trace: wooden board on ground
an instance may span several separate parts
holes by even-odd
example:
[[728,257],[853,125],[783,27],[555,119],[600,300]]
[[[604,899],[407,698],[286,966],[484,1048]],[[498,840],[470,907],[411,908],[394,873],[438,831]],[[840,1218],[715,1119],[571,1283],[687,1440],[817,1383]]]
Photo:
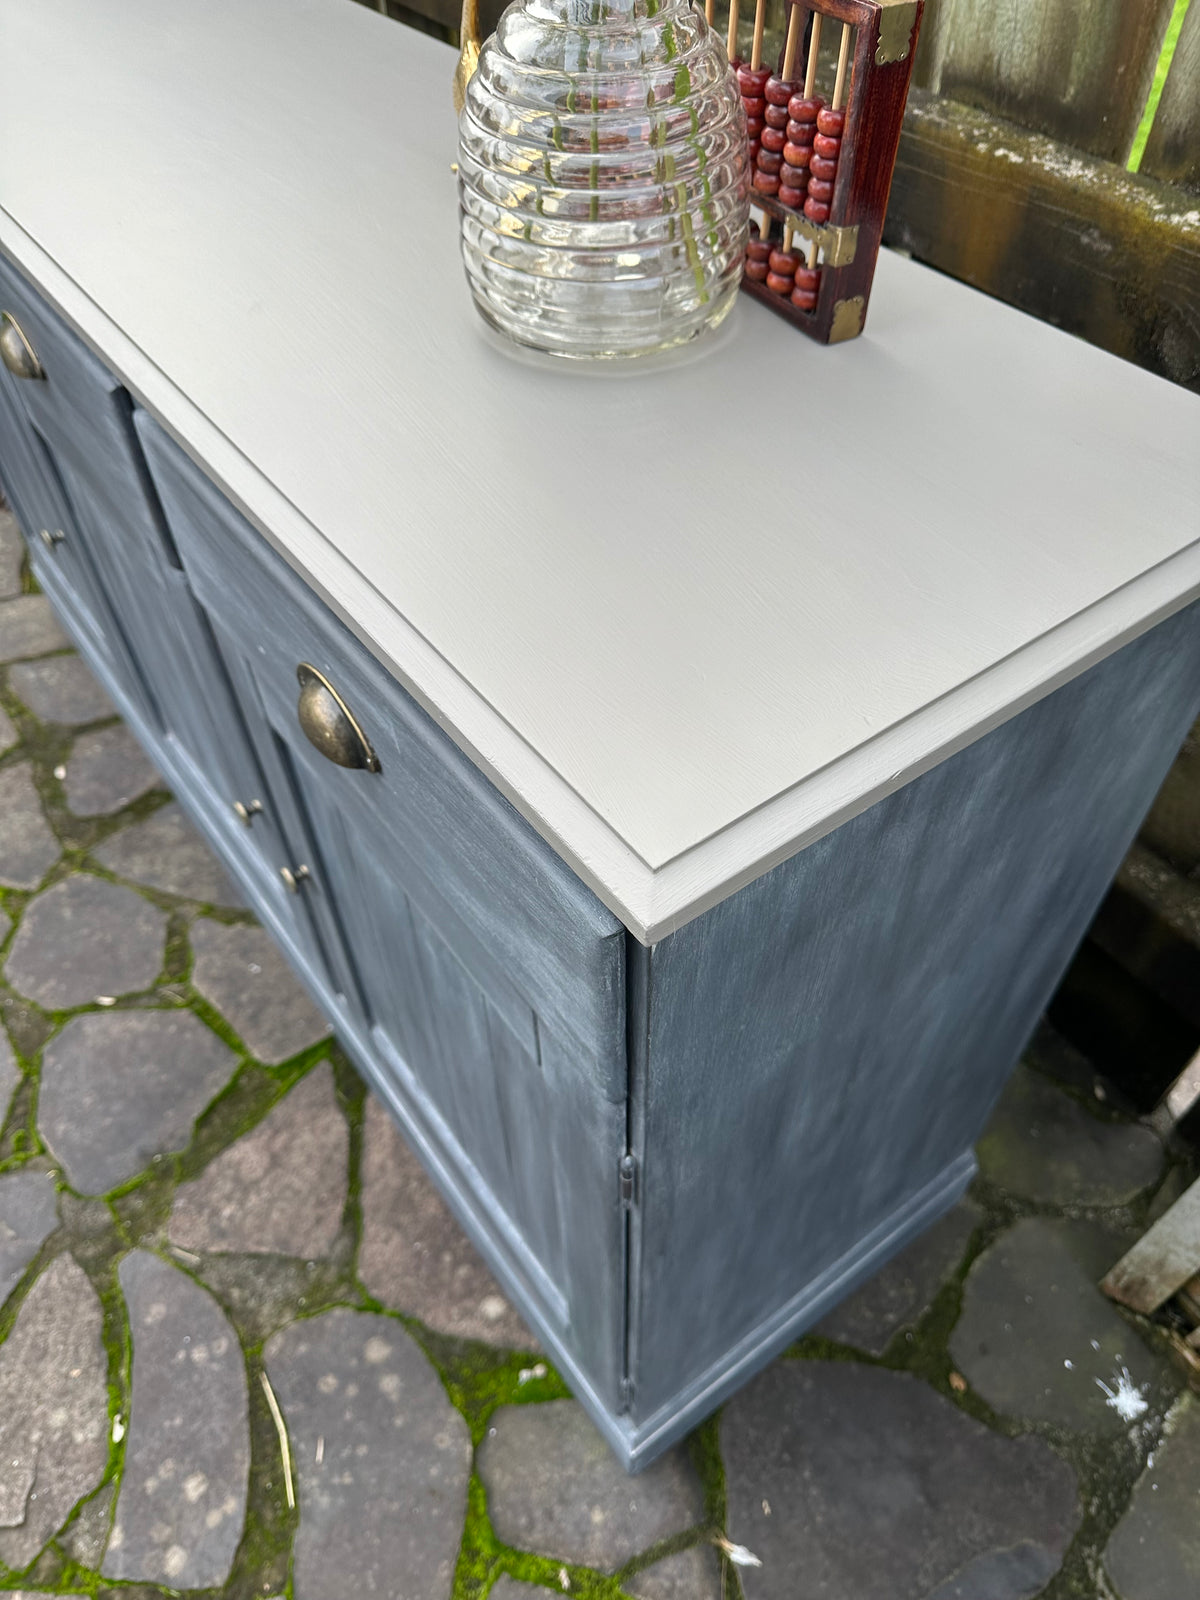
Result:
[[1197,1180],[1112,1269],[1102,1281],[1101,1287],[1110,1297],[1144,1314],[1151,1314],[1200,1270],[1200,1180]]

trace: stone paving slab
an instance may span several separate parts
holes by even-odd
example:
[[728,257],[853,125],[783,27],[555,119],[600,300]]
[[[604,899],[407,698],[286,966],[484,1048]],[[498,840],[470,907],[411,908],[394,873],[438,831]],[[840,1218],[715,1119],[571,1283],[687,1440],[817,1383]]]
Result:
[[78,816],[111,815],[160,784],[159,774],[131,733],[121,724],[79,735],[66,766],[65,788],[68,808]]
[[880,1357],[898,1330],[914,1326],[929,1308],[940,1289],[962,1260],[971,1235],[982,1219],[981,1211],[969,1201],[963,1201],[891,1260],[875,1276],[845,1300],[813,1330],[817,1334]]
[[2,1126],[15,1088],[20,1076],[19,1066],[7,1033],[0,1023],[0,1126]]
[[71,1020],[43,1051],[38,1126],[73,1187],[84,1193],[103,1194],[141,1171],[155,1156],[185,1147],[197,1117],[230,1078],[237,1059],[216,1035],[188,1011],[91,1012]]
[[82,725],[115,716],[116,709],[104,689],[81,658],[72,654],[55,656],[14,664],[9,668],[8,679],[10,688],[33,714],[43,722],[65,725]]
[[27,906],[6,962],[5,975],[15,989],[47,1010],[58,1010],[91,1003],[101,996],[113,997],[150,988],[158,976],[163,962],[167,921],[165,913],[131,890],[85,874],[72,874],[34,898]]
[[115,834],[93,853],[97,860],[116,875],[164,892],[203,903],[232,907],[244,906],[244,898],[207,844],[174,801],[154,812],[152,816]]
[[241,924],[229,926],[201,916],[192,926],[191,938],[195,959],[192,980],[195,987],[227,1020],[256,1058],[275,1065],[330,1034],[329,1024],[309,998],[270,936],[260,927]]
[[0,662],[10,662],[67,648],[70,643],[44,595],[22,595],[0,602]]
[[58,1541],[68,1556],[81,1565],[95,1569],[100,1567],[109,1538],[117,1486],[110,1482],[81,1507],[67,1530],[61,1535]]
[[172,1265],[139,1250],[120,1263],[120,1284],[128,1306],[133,1345],[133,1385],[124,1468],[115,1520],[102,1570],[106,1577],[164,1583],[175,1589],[216,1587],[227,1580],[244,1525],[250,1454],[247,1384],[241,1349],[234,1332],[213,1297]]
[[401,1573],[404,1600],[448,1600],[463,1524],[472,1450],[466,1422],[450,1404],[433,1368],[398,1321],[377,1315],[336,1310],[288,1328],[270,1340],[264,1352],[268,1374],[286,1419],[295,1462],[300,1523],[294,1546],[294,1600],[329,1600],[340,1595],[393,1595]]
[[21,572],[25,549],[23,541],[11,511],[0,502],[0,599],[7,599],[21,594]]
[[0,884],[21,889],[35,889],[61,854],[61,848],[42,812],[29,763],[22,763],[0,770]]
[[746,1600],[797,1600],[799,1574],[804,1574],[804,1594],[838,1600],[943,1600],[1031,1600],[1057,1571],[1080,1518],[1075,1476],[1045,1443],[1032,1437],[1006,1440],[969,1417],[912,1375],[851,1363],[783,1360],[768,1369],[727,1404],[719,1426],[728,1497],[728,1536],[754,1553],[763,1565],[739,1569]]
[[1127,1203],[1157,1180],[1164,1165],[1164,1153],[1160,1141],[1150,1128],[1101,1118],[1032,1070],[1020,1065],[1009,1082],[977,1150],[982,1175],[1018,1197],[1059,1205],[1118,1205]]
[[101,1306],[86,1276],[69,1255],[61,1255],[41,1274],[26,1296],[12,1330],[0,1351],[0,1562],[16,1570],[27,1566],[82,1496],[94,1488],[104,1472],[108,1451],[107,1361],[102,1341]]
[[1113,1534],[1104,1555],[1105,1567],[1122,1600],[1179,1600],[1200,1594],[1200,1400],[1188,1393],[1179,1401],[1168,1418],[1165,1438],[1151,1456],[1133,1492],[1130,1505]]
[[362,1233],[357,1273],[367,1291],[382,1304],[415,1316],[435,1331],[500,1346],[537,1351],[538,1344],[443,1201],[382,1103],[370,1095],[366,1105],[361,1195]]
[[16,1285],[45,1240],[57,1225],[57,1194],[53,1176],[42,1166],[31,1165],[0,1176],[0,1302],[4,1301]]
[[1051,1423],[1106,1438],[1126,1430],[1130,1420],[1112,1405],[1101,1383],[1116,1391],[1124,1370],[1133,1389],[1149,1394],[1163,1384],[1174,1386],[1165,1363],[1151,1353],[1134,1329],[1096,1286],[1104,1265],[1120,1257],[1125,1239],[1087,1225],[1030,1217],[1005,1232],[974,1263],[966,1281],[962,1314],[950,1340],[950,1352],[959,1370],[990,1405],[1004,1414]]
[[622,1590],[635,1600],[725,1600],[722,1590],[720,1562],[715,1550],[707,1543],[681,1551],[622,1581]]
[[634,1478],[627,1475],[578,1403],[570,1399],[500,1408],[493,1414],[485,1439],[477,1451],[476,1466],[487,1492],[489,1516],[497,1535],[508,1545],[612,1573],[657,1543],[701,1523],[704,1513],[702,1488],[682,1446],[660,1457]]
[[20,734],[5,710],[0,707],[0,754],[4,754],[19,742]]
[[217,1157],[196,1180],[179,1187],[169,1223],[169,1236],[174,1244],[195,1252],[228,1251],[275,1253],[313,1259],[327,1254],[340,1231],[348,1181],[349,1130],[336,1099],[331,1068],[324,1062],[309,1072],[258,1125]]

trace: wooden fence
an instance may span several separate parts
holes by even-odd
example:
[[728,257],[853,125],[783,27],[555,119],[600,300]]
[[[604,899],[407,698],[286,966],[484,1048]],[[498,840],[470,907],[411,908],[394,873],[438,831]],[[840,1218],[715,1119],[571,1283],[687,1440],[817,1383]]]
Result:
[[[1200,392],[1200,0],[927,0],[910,102],[884,241],[1007,301]],[[395,17],[455,38],[460,0],[359,0]],[[781,38],[785,0],[769,0],[768,44]],[[481,0],[481,21],[488,32],[502,8],[498,0]],[[740,13],[748,36],[754,7],[742,0]]]

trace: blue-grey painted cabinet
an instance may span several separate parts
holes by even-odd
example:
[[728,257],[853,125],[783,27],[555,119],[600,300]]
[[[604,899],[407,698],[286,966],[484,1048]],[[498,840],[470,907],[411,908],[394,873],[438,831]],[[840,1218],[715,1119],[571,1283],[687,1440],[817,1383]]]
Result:
[[[448,1181],[469,1226],[500,1256],[545,1330],[565,1343],[601,1405],[617,1408],[623,1361],[625,1226],[619,1198],[619,1167],[626,1150],[624,930],[144,412],[136,421],[166,513],[263,764],[262,820],[273,819],[290,845],[289,898],[310,920],[308,943],[294,951],[374,1080]],[[371,747],[374,768],[347,768],[332,761],[305,736],[298,711],[300,667],[316,668],[341,698]]]
[[1200,611],[1186,608],[654,944],[639,944],[161,427],[9,268],[0,265],[0,307],[16,317],[43,363],[39,376],[0,371],[0,473],[48,594],[186,806],[236,875],[506,1287],[626,1464],[648,1462],[958,1197],[973,1172],[972,1144],[1200,705]]

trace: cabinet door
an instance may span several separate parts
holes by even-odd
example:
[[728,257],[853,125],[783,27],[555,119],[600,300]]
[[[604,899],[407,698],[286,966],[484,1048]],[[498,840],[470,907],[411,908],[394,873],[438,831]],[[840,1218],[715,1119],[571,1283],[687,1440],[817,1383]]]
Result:
[[16,380],[0,367],[0,479],[29,549],[34,574],[90,660],[131,702],[144,709],[149,702],[128,645],[93,564],[52,455],[12,391]]
[[[618,1172],[626,1147],[624,929],[157,427],[147,420],[138,427],[190,581],[210,617],[264,764],[268,797],[306,874],[297,897],[309,907],[322,961],[347,1019],[346,1037],[498,1273],[554,1346],[611,1410],[619,1407],[624,1343],[625,1231]],[[297,667],[317,670],[332,688],[322,705],[332,727],[342,706],[377,760],[356,767],[337,764],[305,734]]]
[[36,574],[74,632],[83,650],[115,693],[184,799],[247,872],[263,875],[263,824],[252,842],[237,823],[238,812],[252,818],[263,781],[205,617],[191,595],[137,443],[130,396],[18,274],[0,260],[0,308],[17,322],[41,369],[39,376],[20,378],[1,370],[8,421],[4,451],[18,517],[31,544]]

